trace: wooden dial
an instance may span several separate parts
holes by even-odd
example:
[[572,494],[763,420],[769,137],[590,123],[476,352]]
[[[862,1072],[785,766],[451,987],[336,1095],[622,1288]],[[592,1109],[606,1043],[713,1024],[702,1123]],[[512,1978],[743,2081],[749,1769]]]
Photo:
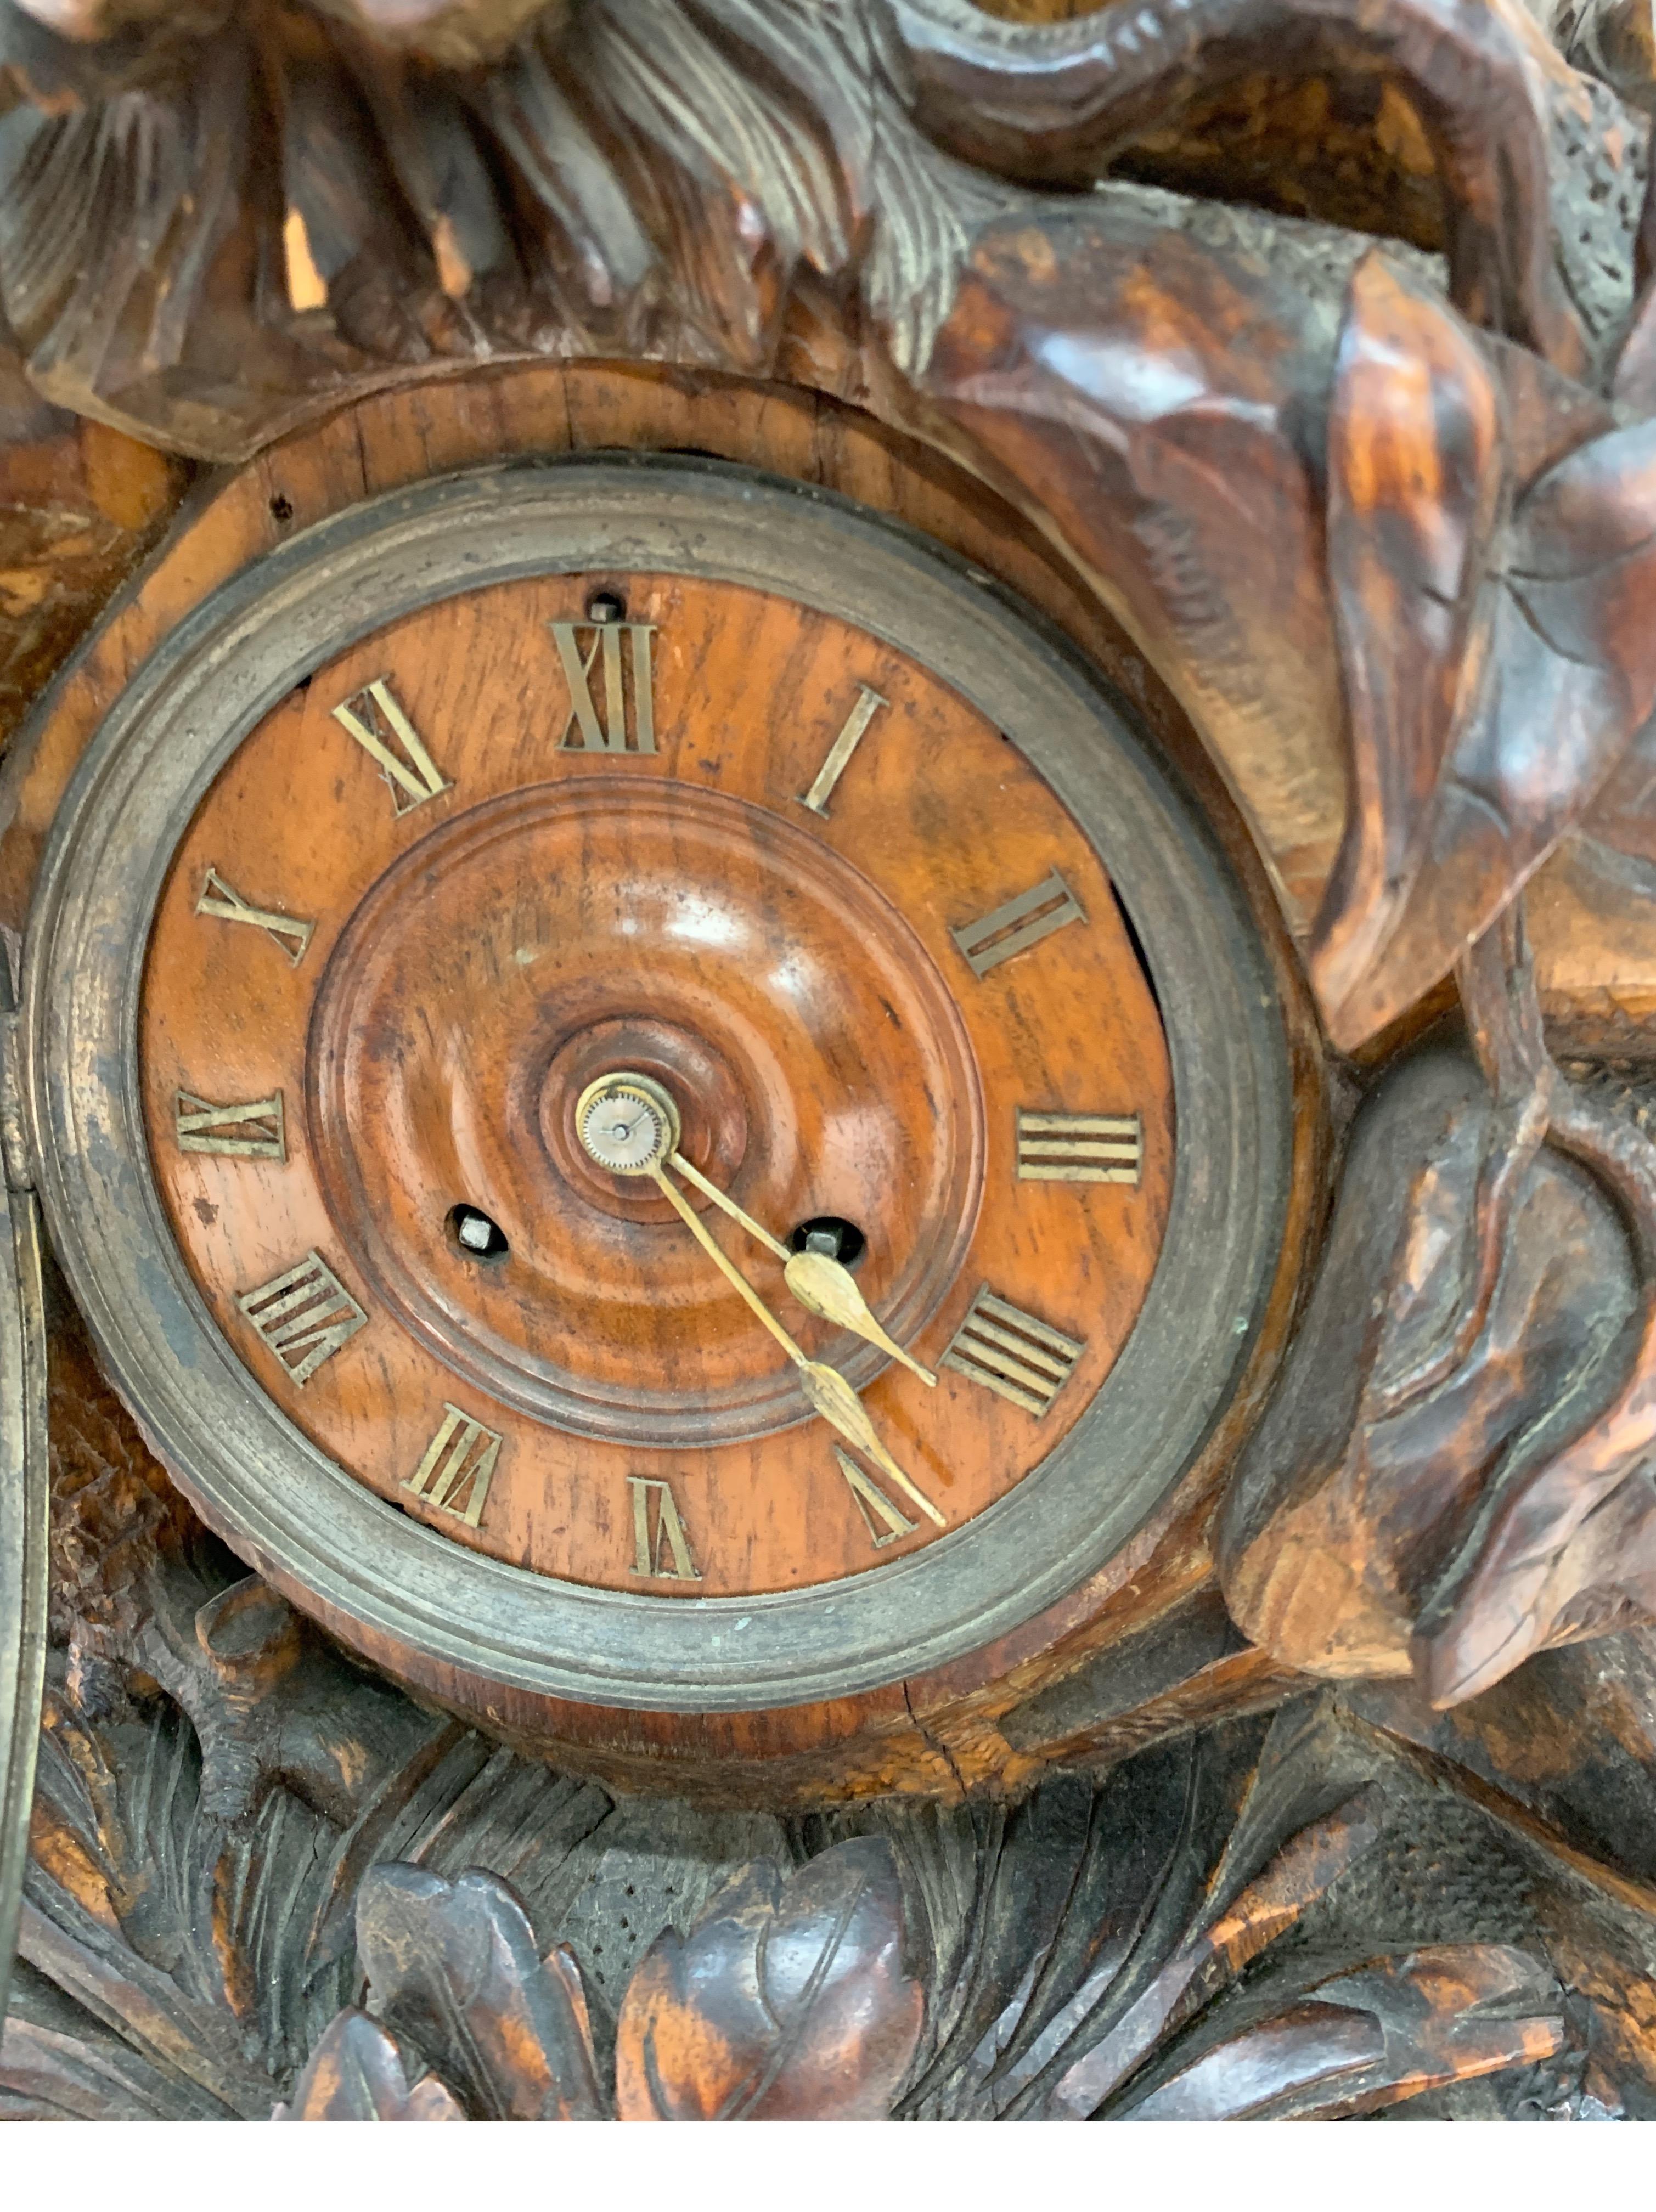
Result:
[[[883,640],[785,597],[695,575],[609,572],[507,581],[430,605],[329,660],[253,729],[216,777],[178,845],[155,911],[138,1011],[141,1093],[155,1179],[186,1267],[224,1337],[273,1403],[350,1477],[454,1542],[556,1579],[675,1599],[782,1591],[856,1574],[968,1524],[1046,1458],[1088,1406],[1124,1346],[1156,1267],[1172,1185],[1169,1057],[1153,996],[1097,850],[1046,781],[945,679]],[[576,1109],[595,1083],[629,1072],[658,1087],[677,1116],[676,1205],[650,1176],[611,1171],[585,1143]],[[860,1300],[935,1385],[801,1303],[772,1243],[845,1261]],[[862,1409],[848,1427],[813,1409],[812,1370],[839,1375]],[[746,1279],[750,1297],[707,1251],[709,1237]],[[751,1216],[761,1242],[703,1183]]]

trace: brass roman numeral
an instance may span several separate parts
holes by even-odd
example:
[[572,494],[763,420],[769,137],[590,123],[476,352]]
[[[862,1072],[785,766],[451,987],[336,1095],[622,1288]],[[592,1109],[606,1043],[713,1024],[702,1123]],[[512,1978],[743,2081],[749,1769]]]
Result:
[[286,1161],[283,1093],[250,1103],[219,1105],[181,1091],[175,1094],[175,1129],[180,1151]]
[[[634,1573],[645,1577],[694,1581],[701,1578],[692,1559],[685,1528],[668,1481],[629,1476],[627,1480],[631,1492],[635,1556]],[[664,1552],[670,1554],[672,1565],[663,1565]]]
[[1087,919],[1085,910],[1056,868],[1043,881],[983,917],[949,932],[958,947],[977,977],[1068,924]]
[[253,907],[221,877],[215,867],[210,866],[194,909],[198,915],[259,927],[271,936],[295,967],[298,965],[310,942],[316,926],[313,921],[296,920],[281,913]]
[[995,1295],[985,1284],[980,1287],[965,1317],[938,1364],[964,1374],[1039,1418],[1045,1414],[1086,1347],[1084,1343],[1071,1339]]
[[852,708],[808,791],[800,798],[801,805],[825,817],[829,812],[828,802],[875,713],[890,702],[868,685],[860,684],[858,702]]
[[451,1514],[474,1529],[478,1526],[502,1446],[502,1437],[456,1407],[444,1401],[444,1417],[413,1474],[399,1486],[430,1505]]
[[841,1448],[834,1446],[835,1456],[874,1547],[882,1548],[914,1530],[918,1523],[907,1518],[866,1472]]
[[1142,1168],[1142,1128],[1139,1116],[1034,1112],[1020,1109],[1017,1114],[1017,1176],[1020,1180],[1103,1182],[1139,1185]]
[[442,775],[386,679],[376,679],[332,709],[333,717],[377,764],[392,796],[394,812],[399,817],[453,787]]
[[[653,701],[652,641],[656,625],[614,619],[586,623],[550,622],[569,692],[569,709],[558,742],[561,748],[599,752],[652,754],[656,752]],[[591,687],[592,673],[602,658],[605,720],[600,725]],[[622,635],[628,640],[631,686],[624,682]],[[582,631],[590,633],[591,643],[583,652],[580,637]],[[627,705],[628,688],[631,694],[630,744]],[[573,729],[580,731],[578,743],[570,738]]]
[[365,1324],[368,1316],[314,1249],[295,1267],[254,1290],[237,1297],[239,1307],[296,1384],[302,1387],[323,1364]]

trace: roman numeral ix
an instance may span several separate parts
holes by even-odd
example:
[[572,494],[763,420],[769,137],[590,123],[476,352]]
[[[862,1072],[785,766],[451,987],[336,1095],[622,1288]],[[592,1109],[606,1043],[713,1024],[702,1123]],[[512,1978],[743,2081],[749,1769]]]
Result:
[[279,1091],[268,1098],[243,1103],[219,1105],[180,1091],[175,1094],[175,1127],[178,1146],[184,1152],[286,1161],[283,1097]]
[[628,1476],[631,1498],[635,1553],[634,1573],[649,1578],[696,1581],[701,1578],[691,1555],[685,1528],[668,1481]]
[[951,937],[979,979],[1004,961],[1026,950],[1069,923],[1087,920],[1085,910],[1056,868],[1043,881],[978,920],[950,930]]
[[938,1364],[965,1375],[1038,1417],[1044,1416],[1086,1347],[992,1293],[987,1285],[980,1286],[969,1311]]
[[394,812],[399,817],[453,787],[435,764],[426,747],[385,679],[376,679],[332,709],[333,717],[377,764],[391,793]]
[[446,1401],[443,1419],[413,1474],[400,1487],[430,1505],[451,1514],[474,1529],[478,1526],[502,1446],[502,1437]]
[[258,927],[271,936],[295,967],[298,965],[314,934],[315,923],[253,906],[220,876],[216,868],[210,866],[194,910],[199,915]]
[[365,1324],[368,1316],[314,1249],[295,1266],[259,1288],[239,1296],[236,1304],[296,1384],[303,1387],[320,1366]]
[[1142,1165],[1142,1132],[1139,1116],[1035,1112],[1020,1109],[1017,1115],[1017,1176],[1020,1180],[1140,1184]]
[[[611,753],[654,754],[656,750],[653,703],[652,640],[655,625],[611,619],[581,623],[554,621],[550,623],[569,692],[569,709],[558,742],[560,748]],[[600,725],[590,680],[601,658],[606,719]],[[622,647],[624,635],[627,641],[630,671],[631,715],[630,745]],[[592,642],[583,649],[581,633],[588,633]],[[571,730],[579,729],[578,743],[571,740]]]

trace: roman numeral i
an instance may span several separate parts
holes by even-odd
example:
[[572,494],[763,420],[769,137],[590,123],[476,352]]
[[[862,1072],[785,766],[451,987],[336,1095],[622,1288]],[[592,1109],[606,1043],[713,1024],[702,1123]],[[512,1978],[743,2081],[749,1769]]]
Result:
[[965,1317],[938,1363],[967,1376],[1038,1418],[1045,1414],[1086,1347],[1084,1343],[1071,1339],[996,1296],[984,1285],[980,1287]]
[[[656,751],[653,702],[652,641],[655,625],[612,619],[581,623],[554,621],[550,623],[569,693],[569,708],[559,740],[559,747],[599,752],[652,754]],[[605,715],[600,724],[591,686],[592,676],[601,658]],[[624,676],[622,641],[627,638],[631,681],[629,688]],[[631,709],[630,734],[627,694],[630,688]],[[591,642],[583,648],[581,633],[588,634]],[[579,741],[572,741],[571,731],[579,729]]]
[[392,796],[394,812],[399,817],[453,787],[435,765],[419,735],[385,679],[376,679],[332,708],[332,715],[378,766]]
[[259,1287],[237,1297],[238,1306],[295,1383],[302,1388],[323,1364],[365,1325],[368,1316],[314,1249],[296,1265]]

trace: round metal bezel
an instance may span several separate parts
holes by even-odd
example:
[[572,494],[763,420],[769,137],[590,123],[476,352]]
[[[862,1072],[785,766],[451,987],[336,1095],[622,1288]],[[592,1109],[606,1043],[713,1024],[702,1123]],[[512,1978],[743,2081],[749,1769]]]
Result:
[[[88,749],[52,829],[25,957],[25,1106],[40,1186],[57,1253],[119,1386],[186,1493],[252,1564],[330,1621],[529,1694],[679,1713],[755,1709],[848,1697],[949,1662],[1005,1635],[1099,1570],[1177,1482],[1202,1449],[1245,1366],[1277,1261],[1288,1188],[1292,1107],[1286,1040],[1272,975],[1241,895],[1197,811],[1074,651],[996,586],[932,544],[835,495],[728,464],[623,453],[478,468],[366,502],[314,527],[215,591],[168,638],[121,695]],[[532,574],[635,568],[712,577],[792,598],[881,637],[938,673],[1022,750],[1094,842],[1141,941],[1168,1034],[1178,1137],[1166,1242],[1136,1328],[1092,1405],[1053,1452],[995,1505],[912,1554],[830,1584],[746,1598],[665,1598],[551,1581],[455,1544],[370,1493],[315,1447],[254,1384],[192,1283],[163,1213],[145,1139],[136,1060],[138,996],[151,920],[175,844],[234,746],[303,678],[371,632],[441,598]]]

